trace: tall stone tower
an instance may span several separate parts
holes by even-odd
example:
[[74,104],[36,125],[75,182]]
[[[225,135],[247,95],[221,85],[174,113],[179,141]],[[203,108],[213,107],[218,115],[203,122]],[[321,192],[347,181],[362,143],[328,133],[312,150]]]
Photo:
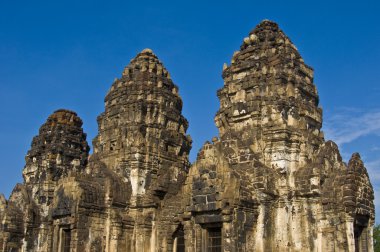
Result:
[[182,109],[182,101],[178,93],[178,88],[172,81],[169,73],[151,49],[145,49],[134,58],[124,70],[121,79],[116,79],[105,98],[105,112],[98,117],[99,133],[93,142],[94,148],[93,160],[98,160],[115,173],[126,183],[131,186],[132,191],[128,203],[128,210],[126,214],[130,227],[125,232],[129,240],[127,246],[129,251],[137,251],[143,248],[147,251],[153,250],[158,245],[157,236],[166,229],[156,222],[160,215],[165,219],[169,213],[161,213],[162,200],[172,199],[178,192],[186,177],[190,164],[188,158],[191,147],[191,138],[185,134],[189,124],[181,113]]
[[[319,98],[313,80],[313,69],[305,64],[297,49],[290,40],[279,28],[277,24],[269,21],[264,21],[254,29],[244,41],[239,51],[235,52],[230,66],[225,65],[223,76],[225,83],[223,88],[218,91],[218,96],[220,100],[220,108],[215,119],[222,140],[227,140],[232,138],[245,142],[247,148],[254,152],[262,163],[282,173],[289,173],[289,184],[294,188],[294,172],[300,167],[304,166],[315,150],[323,142],[323,135],[320,130],[322,126],[322,109],[318,107]],[[247,151],[239,146],[235,146],[241,151]]]
[[188,160],[192,140],[186,133],[188,122],[182,115],[182,101],[178,94],[178,87],[173,83],[167,70],[150,49],[146,49],[137,55],[123,71],[121,78],[115,80],[105,98],[105,111],[98,118],[98,134],[93,141],[94,152],[90,157],[82,122],[75,112],[64,110],[55,111],[40,129],[39,135],[33,139],[32,146],[26,157],[26,165],[23,171],[24,183],[16,185],[8,201],[0,194],[0,251],[66,252],[83,251],[189,252],[312,251],[321,252],[330,251],[373,252],[372,235],[374,220],[374,194],[366,169],[358,153],[354,153],[347,164],[343,162],[336,143],[325,141],[322,130],[322,110],[318,105],[319,99],[313,80],[313,70],[305,64],[297,49],[276,23],[264,19],[244,40],[239,51],[234,53],[231,64],[223,67],[224,86],[217,92],[221,105],[214,119],[220,134],[204,144],[193,165]]
[[[178,87],[173,83],[167,70],[150,49],[145,49],[135,57],[125,69],[120,79],[116,79],[105,98],[105,112],[98,117],[99,133],[93,142],[95,155],[111,169],[116,173],[132,184],[132,205],[150,205],[154,203],[153,197],[163,198],[171,190],[178,190],[178,186],[183,180],[189,167],[188,155],[191,147],[191,139],[185,134],[188,127],[188,122],[182,115],[182,101],[178,94]],[[169,188],[173,186],[177,189]]]
[[61,109],[56,111],[48,118],[46,123],[41,126],[38,136],[34,137],[31,148],[28,153],[25,159],[26,163],[23,173],[25,185],[31,190],[31,195],[33,199],[43,210],[41,213],[44,217],[48,216],[48,208],[53,201],[54,191],[58,181],[62,178],[67,176],[72,172],[78,172],[83,171],[87,163],[89,148],[86,139],[86,135],[83,131],[82,126],[82,121],[75,112]]
[[343,162],[336,145],[332,141],[325,142],[322,130],[322,109],[318,107],[319,98],[313,80],[313,70],[305,64],[297,49],[276,23],[264,19],[244,40],[239,51],[235,52],[230,65],[225,64],[223,71],[224,85],[217,93],[220,100],[220,108],[214,120],[219,130],[219,138],[215,137],[212,142],[206,142],[199,154],[197,160],[190,169],[182,194],[188,196],[183,201],[185,213],[182,220],[185,230],[195,230],[195,232],[185,232],[185,246],[192,251],[372,251],[372,226],[374,221],[373,191],[365,168],[358,154],[354,154],[348,165]]
[[57,197],[56,190],[64,178],[70,176],[83,172],[87,164],[89,149],[86,139],[86,135],[83,131],[82,126],[82,121],[75,112],[62,109],[56,111],[48,117],[47,121],[40,127],[38,135],[34,137],[30,149],[25,158],[26,164],[23,171],[24,183],[16,185],[11,195],[9,200],[2,203],[6,206],[0,212],[0,218],[2,217],[2,229],[0,229],[0,251],[49,251],[49,247],[48,242],[51,229],[52,231],[51,212],[54,202]]

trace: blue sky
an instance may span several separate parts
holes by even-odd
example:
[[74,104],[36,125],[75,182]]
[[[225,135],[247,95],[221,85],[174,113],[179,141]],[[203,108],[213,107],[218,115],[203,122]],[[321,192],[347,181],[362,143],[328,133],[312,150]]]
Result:
[[306,63],[315,69],[315,79],[324,113],[324,127],[326,138],[337,141],[346,162],[355,151],[359,151],[369,171],[374,188],[377,193],[376,204],[380,212],[380,91],[379,75],[380,71],[380,4],[376,1],[221,1],[69,1],[0,1],[0,191],[8,196],[16,183],[21,182],[25,156],[33,136],[37,134],[40,126],[53,111],[61,107],[75,110],[82,119],[90,144],[97,131],[96,118],[104,109],[103,99],[114,78],[120,76],[123,69],[138,52],[145,48],[152,48],[170,72],[174,81],[179,87],[184,103],[184,114],[190,122],[189,134],[193,137],[192,161],[203,143],[218,134],[213,119],[219,105],[215,91],[224,85],[221,75],[223,62],[229,63],[234,51],[238,49],[244,37],[264,18],[276,21],[298,48]]

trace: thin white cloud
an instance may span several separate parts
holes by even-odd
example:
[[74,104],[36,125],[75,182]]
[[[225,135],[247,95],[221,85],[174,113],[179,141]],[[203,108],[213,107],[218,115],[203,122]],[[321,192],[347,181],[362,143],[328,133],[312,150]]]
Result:
[[369,150],[372,151],[380,151],[380,147],[376,146],[374,146]]
[[361,111],[357,109],[342,109],[335,114],[331,116],[326,118],[324,125],[324,131],[327,139],[331,139],[339,145],[349,143],[361,137],[366,136],[372,134],[380,136],[380,111]]

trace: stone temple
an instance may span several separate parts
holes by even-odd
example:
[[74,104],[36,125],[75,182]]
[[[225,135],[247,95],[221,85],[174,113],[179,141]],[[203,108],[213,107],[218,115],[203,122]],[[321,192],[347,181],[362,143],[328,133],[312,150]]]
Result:
[[187,252],[288,251],[373,251],[372,235],[374,222],[374,193],[365,167],[358,153],[354,153],[348,163],[343,162],[337,146],[333,141],[325,141],[322,130],[322,109],[318,106],[319,98],[313,79],[313,69],[305,64],[297,49],[276,23],[264,19],[244,40],[239,51],[235,52],[230,65],[224,64],[223,71],[224,86],[216,92],[221,105],[214,119],[220,135],[203,145],[193,165],[188,158],[192,140],[187,134],[188,122],[181,113],[182,99],[168,72],[152,50],[146,49],[137,55],[124,70],[120,78],[115,80],[105,98],[105,111],[98,116],[98,134],[93,140],[93,154],[89,155],[89,146],[82,128],[82,121],[75,112],[62,109],[55,111],[41,127],[26,156],[23,172],[24,183],[16,185],[9,199],[0,196],[0,251],[82,252],[87,251]]

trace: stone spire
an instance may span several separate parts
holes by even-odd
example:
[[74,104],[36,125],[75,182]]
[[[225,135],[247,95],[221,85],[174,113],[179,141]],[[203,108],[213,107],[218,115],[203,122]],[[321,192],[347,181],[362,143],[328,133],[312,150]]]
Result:
[[373,251],[372,233],[375,222],[373,189],[366,168],[358,153],[354,153],[348,164],[344,163],[336,144],[331,141],[325,142],[321,131],[322,111],[318,106],[318,96],[313,81],[313,71],[303,61],[296,48],[275,23],[265,20],[256,27],[244,41],[239,51],[235,53],[230,66],[223,65],[224,87],[218,91],[221,105],[215,119],[221,136],[205,143],[195,163],[189,167],[188,156],[192,141],[186,134],[188,123],[181,113],[182,105],[177,86],[173,83],[167,70],[150,49],[145,49],[135,57],[125,69],[120,79],[115,80],[105,99],[105,111],[98,118],[99,132],[94,141],[94,153],[87,163],[88,147],[80,118],[73,111],[59,110],[52,114],[33,140],[32,147],[27,156],[24,174],[25,183],[16,185],[8,201],[0,193],[0,251],[246,251]]
[[[89,148],[86,139],[86,135],[83,131],[82,126],[82,121],[75,112],[67,110],[61,109],[54,112],[41,127],[39,131],[39,135],[33,138],[31,147],[25,159],[26,163],[23,174],[25,185],[31,189],[32,197],[36,203],[47,206],[51,203],[54,192],[55,186],[58,180],[72,172],[78,172],[83,170],[87,163]],[[45,209],[45,216],[47,213],[47,209]]]
[[124,70],[121,78],[115,80],[105,99],[105,112],[98,117],[99,133],[93,142],[95,154],[112,170],[131,182],[134,196],[144,195],[149,190],[153,188],[154,193],[166,195],[170,182],[175,182],[186,174],[189,165],[188,156],[191,146],[191,140],[186,134],[188,123],[181,113],[182,107],[182,101],[178,94],[178,88],[171,79],[169,73],[151,49],[145,49],[134,58]]
[[[322,124],[322,109],[318,107],[319,100],[316,88],[313,82],[313,70],[305,64],[297,49],[276,23],[264,19],[244,40],[239,51],[234,53],[230,66],[225,66],[223,71],[224,87],[217,92],[220,100],[220,108],[215,119],[222,140],[231,138],[244,139],[249,148],[259,155],[259,159],[264,163],[284,171],[288,169],[292,161],[303,163],[308,155],[304,145],[317,146],[323,139],[323,135],[320,131]],[[262,140],[262,144],[258,144]]]

